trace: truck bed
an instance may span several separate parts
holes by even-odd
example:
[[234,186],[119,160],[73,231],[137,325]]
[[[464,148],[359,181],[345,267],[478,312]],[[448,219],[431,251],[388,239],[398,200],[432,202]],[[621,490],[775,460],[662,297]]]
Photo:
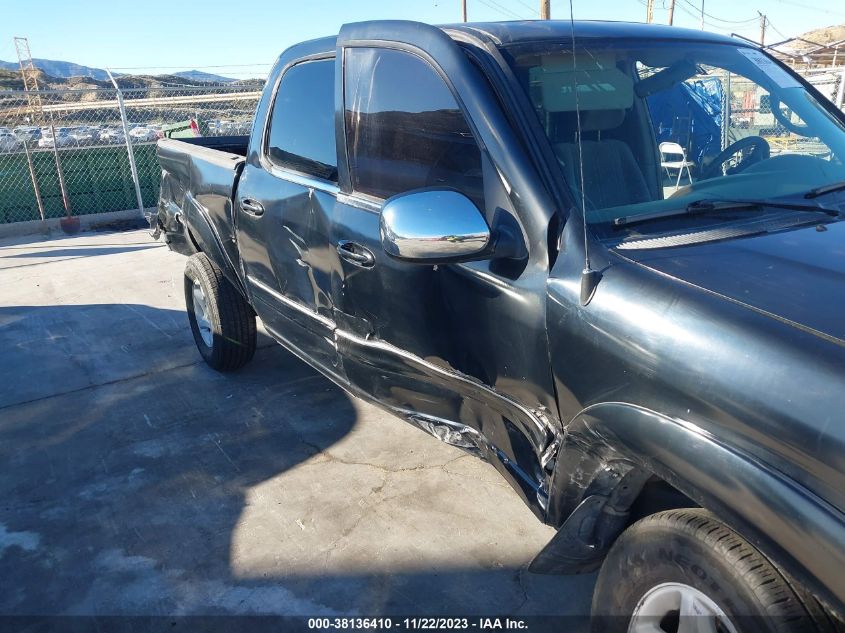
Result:
[[231,135],[229,136],[214,136],[190,138],[170,139],[171,140],[194,146],[223,152],[245,157],[248,149],[249,135]]

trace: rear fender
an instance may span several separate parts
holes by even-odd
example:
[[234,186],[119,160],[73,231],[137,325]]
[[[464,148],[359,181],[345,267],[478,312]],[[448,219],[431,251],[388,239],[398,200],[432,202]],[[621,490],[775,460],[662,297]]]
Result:
[[185,233],[197,248],[208,256],[211,261],[220,268],[226,278],[236,286],[244,297],[248,296],[238,268],[231,260],[223,247],[221,239],[208,217],[206,211],[189,192],[186,192],[180,220],[185,226]]

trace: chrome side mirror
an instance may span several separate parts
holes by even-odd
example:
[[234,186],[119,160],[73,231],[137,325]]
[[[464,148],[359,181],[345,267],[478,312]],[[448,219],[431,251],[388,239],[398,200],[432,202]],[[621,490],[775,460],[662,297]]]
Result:
[[490,229],[475,204],[462,194],[452,190],[420,190],[394,196],[386,201],[380,214],[380,234],[382,246],[388,255],[404,260],[438,262],[465,261],[484,254],[491,241]]

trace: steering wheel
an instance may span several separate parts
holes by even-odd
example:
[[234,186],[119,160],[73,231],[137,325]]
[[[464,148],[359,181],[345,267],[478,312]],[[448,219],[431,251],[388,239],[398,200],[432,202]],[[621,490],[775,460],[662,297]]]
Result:
[[752,150],[751,156],[752,160],[747,159],[743,160],[732,169],[730,173],[738,173],[742,171],[753,164],[760,162],[769,158],[771,152],[769,143],[763,138],[759,136],[749,136],[740,139],[731,144],[723,150],[702,170],[700,178],[707,179],[720,175],[722,164],[739,152],[744,152],[747,150]]
[[801,136],[807,136],[807,125],[797,125],[790,120],[786,115],[781,108],[781,102],[773,93],[770,97],[770,104],[773,115],[780,125],[789,131],[797,134]]

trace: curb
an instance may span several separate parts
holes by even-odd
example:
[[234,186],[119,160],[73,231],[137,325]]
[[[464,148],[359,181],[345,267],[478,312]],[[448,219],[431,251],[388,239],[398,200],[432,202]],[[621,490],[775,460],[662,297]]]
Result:
[[[145,210],[143,214],[137,209],[85,215],[74,216],[80,220],[80,231],[121,230],[148,228],[148,224],[144,214],[156,211],[154,207]],[[66,235],[60,225],[62,218],[51,218],[46,220],[36,220],[4,224],[0,224],[0,238],[36,235],[48,236],[57,234]]]

